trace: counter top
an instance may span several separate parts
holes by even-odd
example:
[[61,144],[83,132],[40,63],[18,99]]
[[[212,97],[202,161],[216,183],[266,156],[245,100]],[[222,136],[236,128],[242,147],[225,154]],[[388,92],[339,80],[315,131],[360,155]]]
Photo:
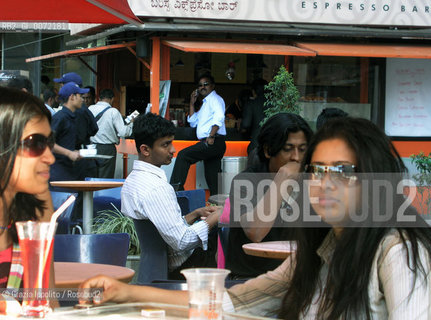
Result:
[[[177,127],[176,130],[175,136],[175,140],[195,140],[197,139],[196,134],[196,130],[195,128],[187,127]],[[235,128],[226,128],[226,141],[248,141],[250,137],[246,134],[240,132]]]

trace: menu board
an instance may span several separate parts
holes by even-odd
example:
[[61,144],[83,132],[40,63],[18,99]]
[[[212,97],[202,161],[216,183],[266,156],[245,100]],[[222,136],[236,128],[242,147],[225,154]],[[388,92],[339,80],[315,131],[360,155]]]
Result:
[[393,136],[420,137],[431,137],[431,60],[423,59],[414,59],[388,58],[386,66],[386,95],[385,118],[385,129],[388,135]]

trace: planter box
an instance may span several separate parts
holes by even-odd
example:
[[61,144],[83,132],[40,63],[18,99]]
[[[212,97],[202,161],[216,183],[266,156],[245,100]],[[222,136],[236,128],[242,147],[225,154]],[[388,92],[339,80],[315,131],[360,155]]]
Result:
[[135,272],[135,274],[130,283],[131,284],[136,284],[137,282],[139,269],[140,259],[140,255],[129,255],[127,256],[126,267],[127,267],[134,270]]

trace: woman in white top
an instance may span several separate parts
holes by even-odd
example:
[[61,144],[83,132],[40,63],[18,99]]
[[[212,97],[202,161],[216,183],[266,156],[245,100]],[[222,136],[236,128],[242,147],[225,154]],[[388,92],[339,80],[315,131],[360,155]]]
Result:
[[[318,229],[298,228],[298,249],[296,253],[294,272],[289,280],[279,316],[286,319],[429,319],[431,315],[430,304],[430,270],[431,232],[429,228],[412,207],[402,208],[408,203],[398,185],[407,169],[389,139],[377,126],[365,119],[344,118],[331,121],[318,131],[310,143],[303,160],[302,170],[311,174],[306,178],[317,184],[309,188],[309,198],[311,205],[311,214],[318,214],[332,229]],[[386,186],[386,194],[381,186]]]

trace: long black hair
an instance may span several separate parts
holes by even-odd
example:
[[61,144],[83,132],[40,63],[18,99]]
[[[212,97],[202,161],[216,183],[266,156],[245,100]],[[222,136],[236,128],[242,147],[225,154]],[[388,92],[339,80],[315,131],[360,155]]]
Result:
[[51,114],[40,99],[30,94],[20,90],[9,88],[0,87],[0,127],[2,132],[0,142],[0,169],[1,173],[0,184],[0,196],[2,200],[3,214],[3,219],[0,223],[13,224],[10,230],[13,241],[17,243],[17,239],[15,226],[12,222],[18,221],[37,220],[36,210],[42,211],[45,207],[44,201],[38,200],[34,195],[23,193],[17,193],[9,207],[6,205],[5,196],[5,191],[9,183],[15,163],[16,156],[21,144],[22,134],[27,123],[34,118],[41,119],[46,118],[50,123],[51,119]]
[[302,117],[292,113],[282,112],[272,116],[265,122],[261,128],[257,139],[258,141],[257,153],[261,162],[264,163],[269,161],[265,154],[265,151],[272,157],[277,155],[285,145],[290,133],[294,133],[302,131],[304,134],[308,144],[313,133],[310,127]]
[[[325,286],[320,293],[320,301],[319,312],[321,318],[330,319],[342,319],[360,318],[365,315],[367,319],[371,319],[370,303],[368,293],[371,267],[380,243],[392,228],[380,225],[372,228],[344,228],[337,242],[329,267],[328,276]],[[365,119],[344,118],[331,120],[322,127],[313,137],[309,145],[303,160],[302,169],[310,162],[317,145],[323,141],[338,138],[343,140],[351,149],[355,153],[358,172],[375,173],[401,173],[406,171],[404,164],[388,137],[376,125]],[[316,251],[322,243],[329,231],[328,228],[313,229],[309,228],[296,228],[296,234],[297,244],[296,265],[292,280],[289,285],[288,290],[284,298],[279,317],[286,319],[299,319],[301,314],[306,312],[310,305],[318,285],[320,269],[323,263]],[[418,227],[398,227],[399,234],[405,248],[408,261],[412,261],[410,267],[416,276],[420,272],[425,276],[423,267],[419,258],[419,243],[423,244],[427,251],[431,255],[431,230],[427,227]],[[401,203],[403,199],[403,195],[394,195],[395,201]],[[408,211],[410,215],[417,215],[413,208],[409,206]],[[419,224],[426,225],[421,218],[417,216]],[[406,241],[410,241],[411,247],[407,246]]]

